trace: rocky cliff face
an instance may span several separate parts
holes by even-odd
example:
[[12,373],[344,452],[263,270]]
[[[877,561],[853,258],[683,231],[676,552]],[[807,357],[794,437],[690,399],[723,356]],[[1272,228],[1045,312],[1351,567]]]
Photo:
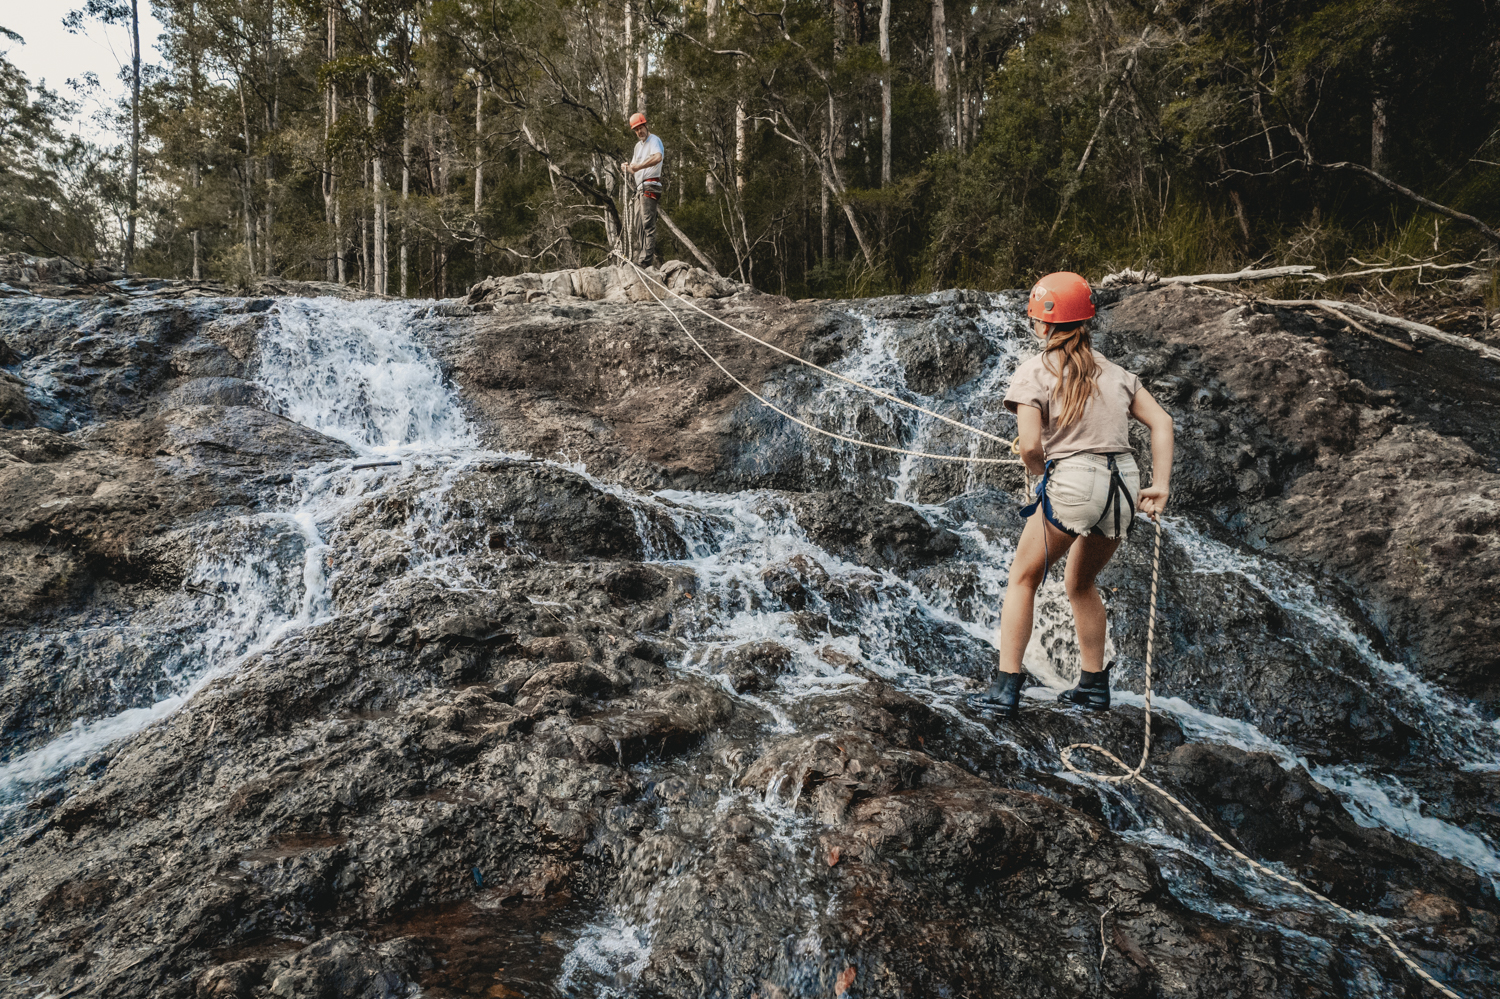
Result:
[[[1104,577],[1120,706],[1103,718],[1062,710],[1051,697],[1076,671],[1066,600],[1056,582],[1043,590],[1026,707],[1013,724],[974,715],[963,698],[986,676],[1023,479],[1015,467],[919,463],[810,436],[746,398],[651,303],[568,292],[490,287],[471,301],[430,304],[258,299],[0,302],[0,985],[0,995],[211,996],[1391,995],[1421,988],[1374,936],[1247,874],[1158,799],[1061,777],[1056,748],[1083,740],[1138,754],[1149,532],[1144,524]],[[1494,624],[1500,374],[1440,344],[1415,355],[1289,314],[1257,314],[1181,291],[1137,293],[1109,309],[1098,346],[1139,372],[1179,422],[1176,514],[1168,520],[1151,773],[1227,837],[1347,905],[1375,914],[1419,961],[1466,996],[1495,992],[1500,820]],[[683,321],[740,379],[813,424],[865,440],[955,454],[989,454],[956,431],[790,365],[715,320],[1004,436],[1014,430],[999,401],[1011,371],[1032,349],[1010,298],[967,292],[859,302],[799,303],[712,286]]]

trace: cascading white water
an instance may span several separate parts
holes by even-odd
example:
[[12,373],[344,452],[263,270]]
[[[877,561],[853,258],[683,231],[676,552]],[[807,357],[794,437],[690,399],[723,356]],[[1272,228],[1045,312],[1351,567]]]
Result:
[[[349,472],[347,461],[312,465],[296,475],[272,510],[239,518],[201,545],[206,551],[179,591],[138,614],[142,635],[183,634],[182,644],[158,701],[96,719],[81,719],[49,741],[0,764],[0,813],[20,807],[36,785],[181,708],[202,685],[294,630],[332,615],[322,526],[390,480],[373,472]],[[345,302],[331,299],[279,299],[259,341],[257,380],[276,408],[295,421],[354,447],[358,453],[385,458],[442,455],[475,450],[474,433],[429,351],[414,334],[414,322],[428,310],[424,303]]]
[[[990,537],[976,522],[954,523],[946,504],[914,502],[917,459],[905,458],[892,478],[891,501],[905,503],[937,526],[951,527],[963,541],[951,562],[965,563],[972,592],[960,596],[938,587],[925,590],[892,573],[849,563],[810,542],[784,500],[766,493],[709,494],[674,491],[658,494],[690,551],[680,563],[693,567],[704,597],[687,633],[697,649],[681,666],[711,676],[725,649],[772,639],[795,653],[795,666],[780,679],[778,692],[748,699],[769,711],[773,733],[795,729],[780,704],[864,682],[836,664],[829,650],[855,658],[866,668],[969,724],[959,707],[967,682],[942,667],[943,657],[912,657],[913,642],[908,623],[914,619],[951,626],[977,643],[993,646],[1013,541]],[[1374,651],[1368,639],[1293,569],[1218,543],[1178,516],[1167,521],[1172,538],[1190,553],[1200,573],[1238,572],[1282,610],[1298,616],[1352,651],[1370,670],[1359,682],[1405,706],[1405,715],[1451,759],[1493,757],[1495,728]],[[1016,310],[1001,300],[977,324],[995,351],[985,369],[953,399],[925,398],[908,387],[896,356],[893,322],[863,318],[865,338],[858,352],[839,366],[841,373],[984,427],[983,403],[1004,389],[1017,364],[1034,349]],[[1467,831],[1422,813],[1422,801],[1392,778],[1344,766],[1311,768],[1312,775],[1336,792],[1359,822],[1383,827],[1493,878],[1500,877],[1500,860],[1491,844]],[[799,559],[829,577],[825,588],[860,588],[871,596],[856,632],[806,634],[803,617],[781,609],[761,576],[766,569]],[[831,380],[799,415],[830,430],[860,437],[855,420],[861,411],[873,411],[908,448],[941,451],[930,436],[945,431],[941,422],[866,396],[852,386]],[[1046,683],[1028,695],[1048,702],[1077,676],[1072,614],[1058,578],[1038,592],[1036,628],[1023,660],[1029,672]],[[651,928],[620,911],[583,932],[564,982],[572,986],[582,966],[616,975],[643,967]],[[1155,698],[1155,709],[1176,721],[1191,738],[1272,754],[1286,767],[1308,762],[1246,721],[1222,718],[1175,697]],[[1307,900],[1260,883],[1226,856],[1205,858],[1211,869],[1269,907],[1304,908]],[[1198,857],[1200,853],[1163,829],[1159,816],[1141,813],[1112,789],[1104,791],[1136,813],[1130,838],[1155,850]],[[1206,895],[1187,900],[1204,911],[1302,937],[1306,935],[1248,917]],[[825,465],[847,472],[857,467],[852,446],[816,442]],[[1026,759],[1028,765],[1061,769],[1056,760]],[[1120,703],[1140,705],[1141,696],[1118,691]],[[609,957],[621,939],[634,945]]]
[[464,416],[429,349],[414,336],[413,324],[429,309],[424,303],[348,302],[332,299],[279,299],[275,320],[261,340],[257,380],[289,419],[369,453],[418,448],[435,449],[472,448],[477,445],[472,427]]
[[[26,789],[182,706],[203,683],[298,629],[341,612],[330,596],[343,522],[396,493],[414,498],[396,532],[410,551],[409,570],[451,590],[492,589],[503,564],[468,558],[449,493],[469,469],[521,458],[484,451],[423,338],[424,305],[280,299],[260,343],[259,385],[286,416],[372,456],[402,461],[398,468],[351,471],[345,461],[309,467],[284,488],[274,510],[239,519],[177,593],[151,612],[190,630],[170,690],[153,704],[86,722],[0,767],[0,808],[19,803]],[[650,558],[676,562],[696,572],[702,597],[684,616],[683,636],[692,648],[678,668],[713,677],[717,651],[771,639],[791,649],[795,660],[776,690],[745,698],[766,709],[772,733],[793,731],[788,703],[866,682],[840,664],[847,658],[969,725],[959,706],[970,682],[950,666],[959,656],[989,660],[1013,542],[974,522],[953,501],[916,503],[918,466],[909,458],[890,477],[889,498],[958,533],[962,544],[950,560],[963,587],[939,581],[916,584],[898,574],[847,562],[808,539],[785,496],[770,492],[637,494],[562,463],[632,505]],[[1355,680],[1402,706],[1403,716],[1452,764],[1494,759],[1495,728],[1377,653],[1355,624],[1333,610],[1311,581],[1273,560],[1243,554],[1175,518],[1169,528],[1202,573],[1237,573],[1267,598],[1350,650],[1367,671]],[[997,297],[975,325],[994,350],[972,382],[942,399],[924,398],[907,386],[896,352],[896,321],[864,319],[865,341],[841,366],[853,376],[983,427],[1016,364],[1032,349],[1013,304]],[[1364,821],[1382,826],[1492,877],[1500,877],[1493,843],[1422,813],[1422,804],[1394,778],[1343,765],[1312,770]],[[605,915],[579,937],[560,984],[566,989],[599,991],[602,982],[639,973],[650,956],[651,902],[644,899]],[[905,445],[926,449],[934,434],[953,440],[943,426],[834,382],[814,394],[802,417],[857,437],[860,410],[873,411]],[[1039,593],[1037,627],[1025,660],[1030,671],[1056,689],[1074,673],[1071,615],[1059,581]],[[1299,754],[1245,722],[1212,715],[1177,697],[1154,701],[1192,737],[1271,753],[1290,767]],[[770,590],[763,575],[796,559],[827,577],[828,585],[811,587],[811,614],[793,614]],[[1140,814],[1131,835],[1167,856],[1186,847]],[[833,586],[860,596],[860,627],[841,626],[827,593]],[[780,816],[775,827],[789,856],[804,850],[809,827],[795,816]],[[819,441],[814,454],[846,473],[858,466],[851,448]],[[689,550],[676,559],[650,532],[660,522],[671,522]],[[1027,766],[1058,768],[1056,760],[1026,759]],[[1122,703],[1140,703],[1134,695],[1116,692]],[[816,919],[796,931],[816,935]]]

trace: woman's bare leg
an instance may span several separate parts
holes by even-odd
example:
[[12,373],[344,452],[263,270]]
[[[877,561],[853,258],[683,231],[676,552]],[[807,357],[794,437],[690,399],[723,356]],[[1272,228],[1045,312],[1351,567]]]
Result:
[[1022,659],[1032,631],[1035,594],[1042,581],[1046,568],[1058,561],[1076,539],[1047,522],[1039,508],[1028,520],[1018,541],[1016,554],[1011,564],[1007,589],[1002,603],[1000,631],[1000,670],[1005,673],[1021,673]]
[[1067,565],[1065,575],[1065,586],[1074,614],[1080,648],[1082,669],[1087,672],[1102,671],[1107,620],[1105,607],[1095,581],[1120,544],[1120,539],[1110,539],[1097,535],[1089,535],[1079,538]]

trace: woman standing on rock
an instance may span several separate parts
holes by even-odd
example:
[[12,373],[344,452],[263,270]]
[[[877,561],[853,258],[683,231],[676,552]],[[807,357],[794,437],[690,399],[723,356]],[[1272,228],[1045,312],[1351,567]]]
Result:
[[[1172,419],[1133,375],[1092,349],[1089,322],[1096,313],[1092,290],[1080,275],[1063,271],[1042,278],[1031,291],[1027,307],[1035,335],[1046,344],[1041,354],[1019,365],[1003,402],[1018,418],[1020,454],[1029,473],[1042,476],[1034,502],[1021,511],[1027,518],[1012,564],[1001,613],[999,677],[976,702],[1012,718],[1018,711],[1022,681],[1022,657],[1032,633],[1035,595],[1052,564],[1071,549],[1064,582],[1076,622],[1083,669],[1078,686],[1060,695],[1058,700],[1107,711],[1110,701],[1108,669],[1103,662],[1106,625],[1105,607],[1094,581],[1126,535],[1137,508],[1155,519],[1167,503],[1174,442]],[[1128,434],[1130,416],[1144,423],[1151,431],[1153,483],[1142,490]]]

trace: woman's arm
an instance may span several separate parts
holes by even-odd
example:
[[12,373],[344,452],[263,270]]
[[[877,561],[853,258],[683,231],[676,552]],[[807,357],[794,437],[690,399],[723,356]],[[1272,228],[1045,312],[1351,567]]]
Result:
[[1171,417],[1144,388],[1139,388],[1133,397],[1129,414],[1147,426],[1151,434],[1152,468],[1152,484],[1141,489],[1139,495],[1139,508],[1154,519],[1165,507],[1169,496],[1174,447],[1174,425]]
[[1039,408],[1020,403],[1016,408],[1017,415],[1020,456],[1028,473],[1041,476],[1045,470],[1045,457],[1041,441],[1042,433],[1042,416]]

